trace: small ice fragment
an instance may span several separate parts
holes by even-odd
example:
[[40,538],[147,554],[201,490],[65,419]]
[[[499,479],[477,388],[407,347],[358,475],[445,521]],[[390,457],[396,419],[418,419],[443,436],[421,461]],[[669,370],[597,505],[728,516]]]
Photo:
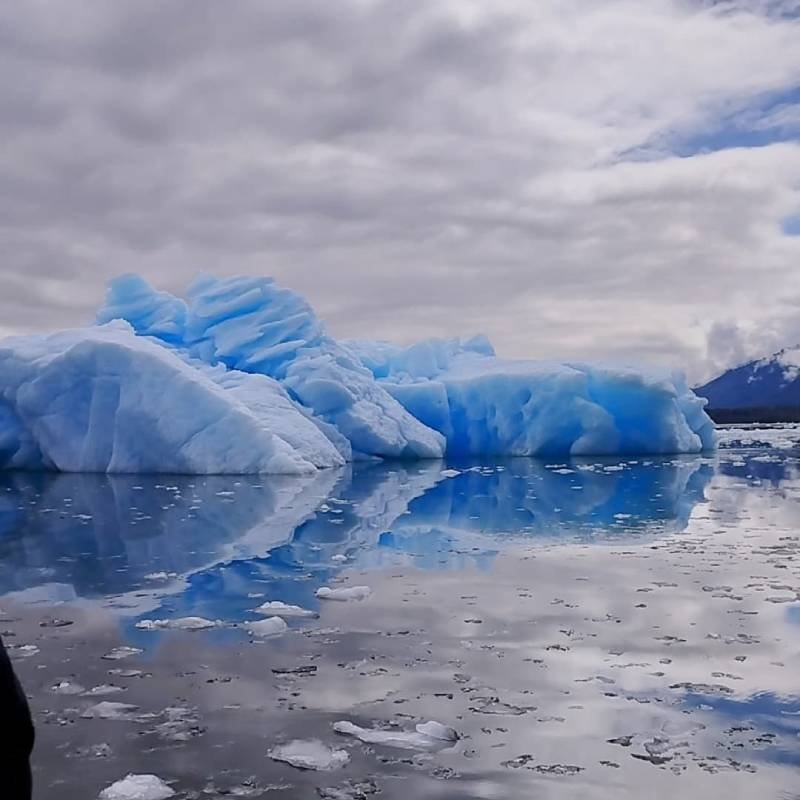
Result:
[[218,627],[222,624],[220,620],[214,621],[201,617],[191,616],[171,620],[159,619],[151,620],[147,619],[137,622],[135,627],[143,630],[174,629],[193,631],[205,630],[211,628]]
[[177,577],[177,573],[172,572],[170,573],[163,571],[150,573],[144,576],[144,580],[151,581],[165,581],[171,579],[169,578]]
[[125,692],[125,686],[116,686],[112,683],[102,683],[98,686],[94,686],[83,693],[84,697],[102,697],[111,694],[116,694],[119,692]]
[[440,472],[441,477],[448,478],[454,477],[461,474],[459,470],[451,469],[445,469]]
[[114,783],[100,793],[98,800],[165,800],[175,795],[175,791],[162,780],[155,775],[149,774],[128,774],[125,778]]
[[366,586],[357,586],[337,588],[332,588],[324,586],[315,591],[316,596],[322,599],[341,601],[362,600],[368,597],[371,593],[370,587]]
[[317,618],[319,614],[311,610],[295,605],[287,604],[280,601],[267,601],[253,611],[266,616],[277,616],[283,618]]
[[117,668],[109,670],[109,674],[115,675],[124,678],[131,678],[144,676],[145,674],[143,671],[134,669],[124,669]]
[[457,732],[453,729],[434,721],[418,725],[415,731],[387,730],[363,728],[348,721],[338,721],[333,724],[334,730],[338,733],[352,736],[365,743],[372,744],[380,744],[396,748],[425,750],[440,747],[447,742],[454,742],[459,738]]
[[67,757],[88,758],[98,759],[99,758],[107,758],[112,756],[113,752],[110,746],[106,743],[99,743],[101,744],[89,745],[84,747],[80,747],[71,753],[67,753]]
[[21,645],[19,646],[14,646],[13,649],[9,648],[14,655],[21,657],[28,657],[33,656],[39,653],[39,648],[35,645]]
[[119,660],[139,654],[144,651],[140,648],[125,646],[122,646],[115,648],[101,657],[102,659],[109,660]]
[[454,742],[458,740],[459,736],[457,732],[454,728],[444,725],[436,721],[430,721],[416,725],[416,731],[429,737],[435,739]]
[[153,630],[167,628],[167,620],[156,620],[144,619],[146,620],[141,620],[135,624],[135,628],[143,630]]
[[85,690],[83,686],[79,684],[66,681],[61,681],[51,687],[51,691],[57,694],[66,695],[74,695],[83,693]]
[[118,686],[111,684],[101,684],[83,692],[84,696],[101,696],[118,693],[126,690],[123,687]]
[[279,616],[272,616],[263,620],[255,621],[249,621],[244,624],[247,630],[252,634],[256,636],[261,637],[276,635],[284,633],[288,627],[285,621]]
[[132,719],[139,708],[138,706],[129,704],[109,701],[101,701],[85,710],[80,716],[85,719],[91,719],[128,720]]
[[340,554],[336,554],[331,557],[331,561],[335,562],[340,563],[346,562],[348,560],[346,555]]
[[314,739],[310,740],[293,740],[285,744],[275,747],[267,753],[271,759],[284,762],[299,769],[312,770],[332,770],[343,766],[349,762],[350,758],[348,753],[344,750],[336,750],[329,747],[319,740]]

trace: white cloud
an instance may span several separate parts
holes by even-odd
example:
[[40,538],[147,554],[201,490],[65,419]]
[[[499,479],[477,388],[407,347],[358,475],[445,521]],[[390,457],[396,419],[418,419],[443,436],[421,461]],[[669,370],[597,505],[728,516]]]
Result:
[[[0,9],[0,220],[0,326],[25,331],[89,319],[109,276],[137,269],[165,288],[180,289],[196,271],[270,273],[307,294],[339,335],[414,338],[482,329],[509,355],[641,359],[685,365],[696,378],[790,332],[800,239],[783,234],[780,220],[800,210],[800,146],[788,143],[675,158],[673,145],[718,129],[722,119],[756,129],[768,123],[747,110],[771,93],[785,92],[800,83],[800,26],[787,3],[581,2],[365,2],[268,4],[240,1],[233,10],[209,1],[86,3],[79,8],[43,1]],[[771,116],[792,121],[797,109],[786,103]],[[719,339],[735,330],[741,341],[725,350]]]

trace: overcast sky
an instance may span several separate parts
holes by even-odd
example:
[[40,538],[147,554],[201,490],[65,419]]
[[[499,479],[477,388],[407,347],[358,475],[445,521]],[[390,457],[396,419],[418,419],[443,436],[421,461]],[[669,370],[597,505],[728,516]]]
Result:
[[673,0],[295,0],[43,1],[0,4],[0,335],[88,323],[112,275],[137,270],[161,288],[180,292],[197,272],[267,274],[307,295],[335,335],[412,340],[484,331],[502,355],[658,362],[682,367],[697,381],[728,365],[800,340],[800,0],[711,3]]

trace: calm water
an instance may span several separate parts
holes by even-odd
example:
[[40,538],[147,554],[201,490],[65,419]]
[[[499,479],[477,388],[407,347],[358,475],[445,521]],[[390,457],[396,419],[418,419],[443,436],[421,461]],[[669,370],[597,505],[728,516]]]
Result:
[[[39,730],[35,769],[40,800],[86,800],[128,773],[155,773],[175,787],[178,797],[481,798],[758,797],[800,798],[800,466],[790,430],[779,439],[738,441],[715,457],[551,462],[517,459],[487,464],[362,465],[309,478],[43,475],[0,474],[0,627],[31,699]],[[365,727],[408,731],[429,718],[453,727],[461,738],[416,750],[370,744],[334,732],[332,723],[346,719]],[[350,755],[349,764],[332,771],[303,771],[268,758],[268,750],[292,739],[317,739]],[[301,606],[319,616],[289,620],[284,634],[260,639],[246,629],[267,599]],[[369,586],[370,597],[345,603],[317,598],[321,587]],[[211,630],[146,629],[188,616],[218,621]]]

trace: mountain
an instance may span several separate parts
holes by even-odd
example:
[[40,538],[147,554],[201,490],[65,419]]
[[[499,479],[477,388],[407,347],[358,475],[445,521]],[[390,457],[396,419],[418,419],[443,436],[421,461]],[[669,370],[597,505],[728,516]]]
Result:
[[767,358],[753,361],[731,369],[702,386],[695,388],[696,394],[709,400],[708,410],[716,421],[758,421],[762,422],[800,420],[800,346],[784,349]]

